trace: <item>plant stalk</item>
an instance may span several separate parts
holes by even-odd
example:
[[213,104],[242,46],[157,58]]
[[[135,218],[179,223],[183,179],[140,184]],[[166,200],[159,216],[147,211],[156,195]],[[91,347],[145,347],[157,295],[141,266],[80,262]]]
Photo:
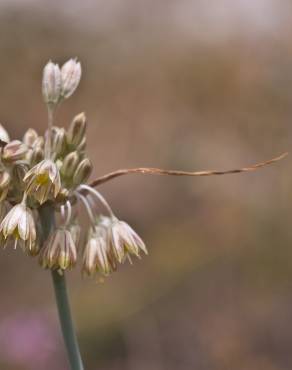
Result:
[[[61,275],[56,271],[52,269],[52,277],[54,288],[60,323],[65,344],[67,351],[69,362],[72,370],[84,370],[76,335],[70,310],[69,298],[68,297],[66,285],[65,274]],[[52,207],[48,205],[45,205],[41,207],[39,212],[42,225],[44,240],[46,240],[50,233],[55,227],[55,220],[54,211]]]

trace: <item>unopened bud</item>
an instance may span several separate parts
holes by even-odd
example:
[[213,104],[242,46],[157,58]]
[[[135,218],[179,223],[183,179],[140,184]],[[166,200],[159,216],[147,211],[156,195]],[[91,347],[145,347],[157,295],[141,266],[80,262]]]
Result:
[[78,166],[73,178],[73,181],[74,185],[78,185],[85,182],[89,177],[92,171],[93,166],[92,165],[91,161],[87,158],[86,158],[82,160]]
[[36,147],[44,148],[44,137],[40,136],[35,140],[33,147],[35,148]]
[[23,180],[29,168],[28,165],[23,162],[21,162],[19,163],[14,165],[12,171],[12,173],[13,183],[17,184],[17,190],[20,190],[24,188],[24,184]]
[[84,136],[82,140],[79,145],[78,145],[76,150],[80,153],[84,153],[86,149],[86,145],[87,141],[86,140],[86,136]]
[[40,162],[44,159],[44,151],[42,147],[38,146],[36,146],[31,150],[29,159],[30,163],[32,166]]
[[8,143],[10,140],[9,136],[7,132],[4,127],[0,124],[0,141],[2,141]]
[[34,129],[30,128],[29,128],[24,135],[23,139],[23,143],[27,145],[29,147],[33,147],[34,144],[38,138],[38,134],[37,133]]
[[77,152],[75,151],[70,153],[69,153],[65,158],[61,167],[60,171],[63,176],[68,178],[72,177],[76,170],[79,163],[79,156]]
[[61,82],[62,80],[61,96],[64,98],[68,98],[73,94],[77,87],[80,81],[81,75],[81,67],[80,62],[78,62],[74,59],[70,59],[62,66],[61,71]]
[[81,114],[76,115],[70,125],[67,134],[67,141],[69,145],[76,147],[82,142],[85,137],[86,125],[86,117],[84,113],[79,113]]
[[13,162],[25,158],[28,149],[25,144],[18,140],[13,140],[4,147],[2,156],[3,160],[9,161]]
[[0,172],[0,202],[1,202],[6,198],[9,188],[10,181],[11,179],[10,174],[6,171],[2,171],[4,172]]
[[60,98],[62,80],[61,79],[61,73],[60,69],[58,65],[53,63],[51,62],[52,61],[48,62],[43,71],[42,90],[44,101],[48,104],[57,104]]
[[66,135],[65,130],[64,128],[54,127],[52,129],[52,153],[53,153],[57,156],[61,155],[64,151],[66,143]]

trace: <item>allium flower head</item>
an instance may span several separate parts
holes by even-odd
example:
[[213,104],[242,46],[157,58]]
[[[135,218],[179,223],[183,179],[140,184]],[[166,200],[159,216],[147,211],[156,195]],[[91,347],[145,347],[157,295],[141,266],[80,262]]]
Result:
[[27,173],[24,178],[24,182],[26,183],[26,193],[34,196],[34,198],[38,200],[40,204],[44,203],[51,196],[55,198],[60,191],[61,187],[61,183],[59,171],[55,163],[52,160],[46,159],[36,165],[30,170]]
[[14,239],[16,247],[17,241],[21,241],[23,246],[27,250],[31,250],[34,248],[34,244],[36,240],[36,231],[35,224],[32,212],[25,204],[21,203],[13,207],[8,213],[3,220],[0,225],[0,234],[1,240],[7,241],[8,238]]
[[75,266],[77,259],[77,252],[76,247],[71,234],[67,229],[63,228],[58,228],[51,234],[44,246],[41,250],[40,255],[40,263],[43,268],[48,268],[52,269],[63,270],[70,269]]
[[102,273],[104,275],[108,275],[116,269],[116,264],[115,259],[110,247],[109,238],[107,231],[103,226],[96,226],[90,230],[87,242],[84,251],[83,256],[83,260],[82,271],[89,276],[91,276],[98,272]]
[[[24,242],[27,254],[34,255],[41,249],[41,263],[44,267],[63,270],[74,266],[77,258],[76,248],[79,244],[79,239],[87,241],[83,251],[83,272],[90,276],[97,272],[107,275],[116,269],[117,265],[134,256],[140,257],[143,253],[147,254],[146,246],[136,232],[127,223],[117,219],[110,205],[97,188],[108,181],[121,176],[135,173],[156,175],[189,176],[203,176],[220,175],[254,171],[284,158],[287,153],[252,166],[223,171],[212,170],[204,171],[185,171],[143,167],[117,170],[101,176],[90,183],[86,183],[94,169],[86,150],[86,117],[84,113],[76,114],[68,126],[60,127],[56,125],[57,107],[73,94],[79,84],[81,75],[81,64],[75,59],[70,59],[60,68],[56,63],[48,62],[43,71],[42,90],[48,116],[46,133],[40,135],[33,129],[28,129],[24,135],[22,141],[16,140],[11,141],[5,129],[0,124],[0,241],[10,238]],[[78,224],[80,205],[84,206],[89,224],[82,229]],[[35,229],[33,217],[36,217],[36,225],[41,225],[40,229]],[[1,220],[6,212],[6,207],[13,209]],[[100,205],[105,213],[108,217],[101,216]],[[55,224],[57,229],[53,231]]]
[[110,237],[111,247],[117,261],[123,263],[128,254],[133,255],[140,257],[141,250],[146,254],[148,254],[145,244],[135,231],[125,222],[117,219],[113,220],[109,223],[109,219],[104,219],[102,222],[109,224],[109,233]]

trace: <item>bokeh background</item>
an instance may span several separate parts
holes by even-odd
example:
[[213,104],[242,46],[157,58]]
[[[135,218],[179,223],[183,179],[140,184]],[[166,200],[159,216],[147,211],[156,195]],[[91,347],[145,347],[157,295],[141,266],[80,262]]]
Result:
[[[21,138],[28,125],[43,133],[46,126],[46,111],[41,99],[40,86],[42,68],[50,58],[60,63],[75,55],[82,61],[83,77],[79,90],[62,107],[58,115],[59,125],[67,125],[75,114],[85,110],[88,117],[88,149],[95,166],[94,177],[122,167],[151,166],[186,170],[225,169],[252,164],[289,150],[292,142],[292,3],[288,0],[68,0],[62,1],[0,0],[0,122],[7,127],[12,137]],[[291,227],[292,193],[291,157],[282,162],[254,173],[206,178],[177,178],[134,175],[120,178],[100,187],[119,217],[129,222],[146,241],[150,256],[121,267],[119,272],[104,281],[81,279],[78,269],[67,275],[80,344],[87,370],[288,370],[292,368],[292,231]],[[21,252],[7,249],[0,254],[0,370],[64,370],[68,367],[58,323],[49,273],[40,269],[36,260],[25,257]]]

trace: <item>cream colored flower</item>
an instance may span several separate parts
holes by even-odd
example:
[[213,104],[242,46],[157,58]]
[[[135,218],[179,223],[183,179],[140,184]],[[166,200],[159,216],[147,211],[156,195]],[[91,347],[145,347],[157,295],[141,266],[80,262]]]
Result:
[[76,247],[71,234],[67,229],[63,228],[58,228],[50,235],[44,246],[41,250],[40,255],[40,263],[43,268],[47,268],[61,270],[70,269],[75,266],[77,259],[77,252]]
[[116,263],[110,247],[108,235],[106,228],[102,226],[96,226],[95,228],[91,228],[86,246],[85,247],[83,255],[83,260],[82,271],[89,276],[91,276],[98,272],[102,273],[104,275],[108,275],[116,269]]
[[135,231],[125,222],[117,219],[112,220],[108,218],[103,218],[102,222],[109,225],[109,231],[111,246],[114,255],[118,262],[122,263],[129,254],[139,257],[142,250],[145,254],[148,254],[145,244]]
[[61,183],[59,171],[55,163],[49,159],[45,159],[28,171],[24,178],[24,181],[26,185],[26,190],[27,194],[31,194],[34,198],[38,200],[40,204],[44,203],[50,196],[55,198],[60,191],[61,187]]
[[23,248],[27,250],[33,250],[36,239],[36,231],[35,224],[32,212],[25,204],[21,203],[13,207],[8,213],[3,220],[0,225],[0,236],[3,241],[7,242],[9,238],[15,240],[15,248],[19,240]]

